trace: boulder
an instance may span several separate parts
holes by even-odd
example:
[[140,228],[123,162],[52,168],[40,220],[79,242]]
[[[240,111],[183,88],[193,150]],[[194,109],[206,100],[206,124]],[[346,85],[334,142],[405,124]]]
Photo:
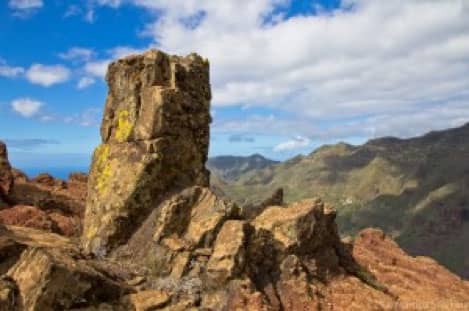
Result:
[[184,57],[171,56],[156,50],[152,50],[140,55],[135,55],[113,62],[109,67],[106,78],[109,86],[109,90],[101,130],[102,144],[95,150],[89,177],[87,204],[82,242],[86,252],[103,254],[125,242],[158,204],[167,192],[195,185],[208,186],[209,174],[205,167],[209,141],[210,101],[209,66],[207,61],[195,54]]
[[170,302],[171,297],[168,293],[164,291],[154,290],[146,290],[130,295],[128,300],[131,307],[136,311],[150,311],[162,308]]
[[313,236],[318,216],[322,214],[324,205],[320,199],[311,199],[291,204],[287,207],[277,206],[272,206],[268,208],[252,221],[251,223],[255,230],[256,234],[259,238],[269,236],[274,240],[277,247],[283,252],[289,252],[299,250],[313,239],[317,240],[322,238],[319,236]]
[[196,186],[186,189],[162,202],[132,236],[126,244],[116,249],[110,256],[114,259],[138,264],[149,269],[151,274],[162,277],[170,276],[175,278],[179,278],[194,273],[199,277],[205,267],[219,232],[226,220],[233,218],[238,214],[237,206],[231,203],[216,197],[210,189]]
[[217,237],[212,255],[211,255],[207,265],[207,272],[211,278],[217,280],[217,284],[222,284],[231,278],[238,276],[243,272],[246,259],[246,248],[248,230],[248,226],[246,222],[238,220],[229,220],[224,223]]
[[113,302],[120,299],[129,289],[96,270],[84,261],[74,258],[67,253],[56,249],[33,248],[25,250],[17,263],[6,273],[18,286],[24,310],[62,310],[89,306],[105,302]]

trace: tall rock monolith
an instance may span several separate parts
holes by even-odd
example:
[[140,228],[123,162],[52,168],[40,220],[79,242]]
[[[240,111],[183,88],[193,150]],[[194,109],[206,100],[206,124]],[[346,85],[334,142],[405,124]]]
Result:
[[151,50],[140,55],[132,55],[114,62],[110,64],[106,78],[109,88],[101,129],[102,142],[94,152],[88,185],[88,194],[82,241],[82,245],[85,251],[100,255],[106,254],[110,250],[126,241],[132,233],[158,204],[166,193],[194,185],[208,186],[209,174],[205,167],[209,144],[210,104],[211,96],[208,61],[195,54],[191,54],[185,57],[171,56],[157,50]]
[[13,180],[12,169],[8,159],[8,154],[6,145],[0,141],[0,208],[6,205],[8,200],[8,196],[13,186]]

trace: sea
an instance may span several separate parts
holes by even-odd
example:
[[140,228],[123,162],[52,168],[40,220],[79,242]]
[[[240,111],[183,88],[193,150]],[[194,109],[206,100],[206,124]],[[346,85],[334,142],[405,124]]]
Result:
[[42,168],[36,167],[27,167],[23,168],[19,167],[17,168],[27,174],[30,179],[42,173],[47,173],[58,179],[67,180],[70,174],[78,172],[83,173],[88,173],[89,168],[82,166],[77,166],[75,167],[45,167],[47,168],[41,167]]

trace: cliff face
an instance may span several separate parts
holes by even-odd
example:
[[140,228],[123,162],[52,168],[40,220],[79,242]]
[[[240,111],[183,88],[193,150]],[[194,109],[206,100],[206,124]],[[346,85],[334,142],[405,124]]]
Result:
[[[127,310],[404,310],[421,308],[440,310],[466,310],[469,299],[469,285],[429,259],[411,258],[379,231],[364,231],[353,244],[340,241],[335,221],[336,211],[320,199],[308,199],[287,205],[283,204],[281,191],[256,209],[256,213],[246,215],[234,203],[218,198],[207,186],[207,174],[204,166],[207,155],[209,117],[208,113],[209,97],[207,63],[194,54],[185,58],[169,56],[158,51],[151,51],[141,55],[129,57],[112,64],[107,75],[110,88],[102,129],[103,143],[97,150],[88,184],[88,196],[81,245],[65,237],[32,229],[9,226],[0,226],[0,310]],[[154,112],[141,114],[142,109]],[[166,145],[158,144],[162,138]]]
[[159,51],[152,50],[142,55],[132,56],[110,64],[107,79],[109,90],[101,130],[102,143],[95,151],[90,172],[87,205],[84,224],[83,246],[87,251],[95,253],[106,253],[115,246],[126,242],[130,235],[163,197],[168,192],[194,185],[208,186],[208,171],[204,168],[208,153],[210,116],[209,107],[210,100],[209,69],[208,62],[195,54],[184,57],[170,56]]

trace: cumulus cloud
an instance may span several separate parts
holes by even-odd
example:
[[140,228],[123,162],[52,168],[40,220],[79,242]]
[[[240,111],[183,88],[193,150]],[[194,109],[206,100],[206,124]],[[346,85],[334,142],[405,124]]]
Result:
[[[185,54],[195,51],[210,59],[213,91],[213,104],[218,107],[236,105],[261,106],[284,111],[308,119],[310,123],[329,121],[339,124],[347,124],[353,118],[369,123],[376,122],[383,134],[391,132],[392,124],[401,128],[392,132],[413,133],[428,128],[421,122],[414,122],[416,130],[403,123],[398,124],[394,121],[409,115],[409,123],[424,111],[427,118],[438,111],[436,105],[449,109],[455,109],[449,103],[455,98],[469,103],[469,2],[462,0],[412,0],[404,1],[345,0],[341,7],[331,12],[319,11],[311,15],[286,16],[281,10],[291,2],[286,0],[265,0],[253,1],[227,0],[222,2],[207,0],[196,1],[176,0],[131,0],[134,4],[159,13],[157,19],[146,27],[145,34],[154,38],[153,44],[170,53]],[[461,118],[455,115],[445,120],[446,126],[457,122]],[[333,132],[335,127],[328,127],[329,132]],[[431,119],[437,119],[438,115],[432,115]]]
[[16,99],[11,102],[11,107],[13,111],[17,113],[26,118],[29,118],[34,116],[38,114],[43,104],[42,102],[29,98],[18,98],[20,99]]
[[94,84],[97,81],[93,78],[89,77],[83,77],[78,81],[77,86],[77,88],[80,89],[84,89]]
[[288,141],[283,142],[277,145],[273,148],[273,151],[278,152],[290,151],[292,150],[304,148],[310,145],[311,142],[308,138],[300,136],[298,136]]
[[27,70],[26,75],[27,79],[32,83],[47,87],[51,86],[55,84],[62,83],[68,80],[70,76],[70,71],[67,67],[60,65],[50,65],[34,64]]

